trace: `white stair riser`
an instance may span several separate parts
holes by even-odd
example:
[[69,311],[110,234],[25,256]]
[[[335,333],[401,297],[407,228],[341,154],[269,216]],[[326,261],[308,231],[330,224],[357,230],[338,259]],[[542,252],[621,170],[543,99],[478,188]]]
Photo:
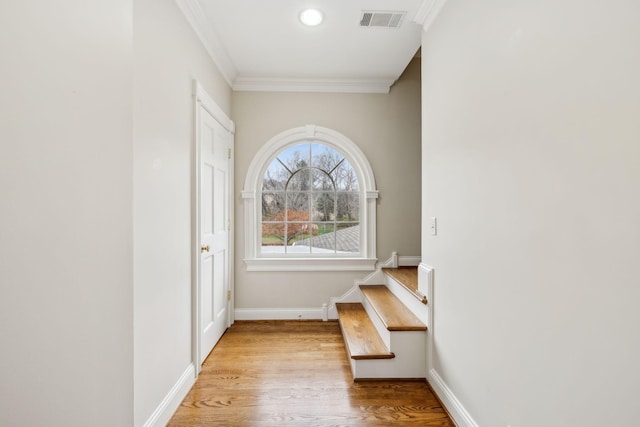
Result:
[[375,310],[372,306],[369,300],[362,294],[362,304],[369,317],[372,321],[378,333],[387,347],[390,351],[394,351],[391,347],[391,334],[383,323],[379,316]]
[[426,332],[422,331],[416,331],[398,332],[394,331],[392,334],[392,344],[397,350],[391,350],[395,353],[396,357],[392,359],[369,359],[357,360],[351,359],[352,373],[355,380],[361,379],[408,378],[426,378],[427,371],[426,360]]
[[417,378],[427,378],[427,337],[428,331],[388,331],[375,310],[359,288],[360,284],[376,285],[383,284],[415,315],[426,325],[430,324],[429,314],[430,306],[424,304],[392,277],[382,272],[382,263],[377,270],[369,275],[364,279],[355,282],[355,286],[342,296],[337,298],[331,298],[329,312],[329,318],[337,318],[337,312],[334,305],[338,302],[361,302],[387,348],[396,355],[394,359],[349,359],[354,379]]
[[426,349],[427,331],[392,331],[391,336],[391,347],[393,352],[412,373],[411,378],[416,374],[416,378],[426,377],[427,370],[426,359]]
[[403,286],[400,284],[393,278],[385,274],[385,283],[388,289],[417,317],[424,323],[428,325],[428,304],[424,304],[420,301]]

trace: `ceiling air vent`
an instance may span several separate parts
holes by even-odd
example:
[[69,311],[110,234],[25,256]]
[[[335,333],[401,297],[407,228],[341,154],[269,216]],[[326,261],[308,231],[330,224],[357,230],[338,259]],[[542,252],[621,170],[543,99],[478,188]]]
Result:
[[375,11],[363,11],[362,14],[360,24],[361,27],[372,27],[395,28],[399,28],[406,13],[406,12]]

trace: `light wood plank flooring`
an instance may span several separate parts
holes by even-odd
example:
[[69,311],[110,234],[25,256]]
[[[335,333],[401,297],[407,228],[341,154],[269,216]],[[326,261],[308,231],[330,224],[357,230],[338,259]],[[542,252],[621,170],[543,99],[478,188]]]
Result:
[[425,382],[397,382],[391,381],[353,382],[339,327],[337,322],[297,321],[242,322],[238,321],[227,331],[204,364],[201,375],[168,425],[173,427],[196,426],[310,426],[454,426]]

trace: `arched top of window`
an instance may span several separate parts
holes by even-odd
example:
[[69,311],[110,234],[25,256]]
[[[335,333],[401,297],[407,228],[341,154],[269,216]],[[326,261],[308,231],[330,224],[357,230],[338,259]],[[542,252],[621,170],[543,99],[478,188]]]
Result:
[[360,149],[348,138],[336,131],[312,125],[286,131],[273,137],[259,150],[249,167],[243,192],[245,223],[245,261],[249,270],[373,270],[375,266],[375,200],[378,196],[370,164]]
[[342,153],[334,148],[321,143],[304,142],[306,143],[292,145],[280,151],[268,165],[262,179],[262,191],[302,190],[307,189],[327,191],[359,191],[359,179],[355,170],[351,164]]
[[262,175],[270,163],[282,150],[303,142],[318,142],[335,149],[344,155],[347,160],[352,164],[358,175],[364,191],[377,191],[372,169],[365,155],[355,143],[339,132],[323,127],[312,125],[307,125],[285,131],[271,138],[256,154],[249,167],[244,186],[244,191],[254,191],[260,188]]

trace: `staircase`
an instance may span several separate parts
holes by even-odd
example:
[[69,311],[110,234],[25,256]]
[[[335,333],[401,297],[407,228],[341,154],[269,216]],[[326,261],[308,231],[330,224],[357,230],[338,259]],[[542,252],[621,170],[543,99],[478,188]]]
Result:
[[426,377],[427,305],[426,297],[419,292],[417,284],[417,268],[413,267],[383,268],[371,275],[346,295],[335,301],[335,307],[345,343],[346,350],[350,361],[354,380],[381,379],[422,379]]

